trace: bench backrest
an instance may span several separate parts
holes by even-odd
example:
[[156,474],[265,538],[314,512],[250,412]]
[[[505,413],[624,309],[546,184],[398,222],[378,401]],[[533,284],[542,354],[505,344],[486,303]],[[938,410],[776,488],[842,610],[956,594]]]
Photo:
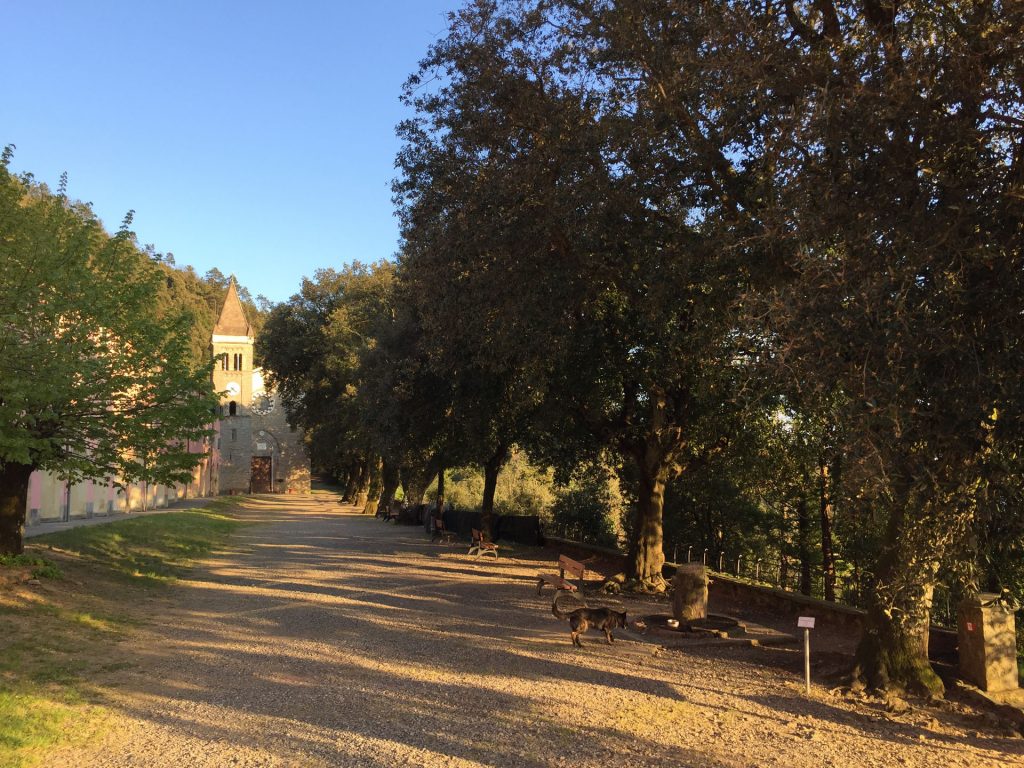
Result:
[[583,564],[564,555],[559,555],[559,567],[561,571],[571,573],[577,578],[582,580],[584,578],[585,568]]

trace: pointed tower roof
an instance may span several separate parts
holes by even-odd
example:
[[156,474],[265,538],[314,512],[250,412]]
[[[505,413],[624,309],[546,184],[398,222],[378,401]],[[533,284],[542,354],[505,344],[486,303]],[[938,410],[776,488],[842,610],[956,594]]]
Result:
[[227,295],[218,321],[213,330],[214,335],[231,336],[252,336],[252,330],[245,316],[245,312],[238,295],[234,277],[230,279]]

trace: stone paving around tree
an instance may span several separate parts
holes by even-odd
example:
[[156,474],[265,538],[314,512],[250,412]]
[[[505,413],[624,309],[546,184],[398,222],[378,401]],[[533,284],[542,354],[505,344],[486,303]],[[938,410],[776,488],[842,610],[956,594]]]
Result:
[[87,747],[67,748],[45,761],[50,767],[251,766],[648,766],[989,766],[1024,765],[1024,741],[989,728],[977,717],[950,710],[914,709],[898,716],[818,689],[807,699],[798,675],[799,655],[794,649],[722,648],[667,649],[638,636],[623,636],[611,647],[592,632],[582,650],[571,647],[567,626],[550,614],[550,593],[537,597],[534,578],[551,554],[535,548],[503,547],[499,561],[468,558],[465,547],[430,544],[420,527],[399,527],[356,514],[328,493],[308,497],[256,497],[241,512],[262,524],[243,529],[230,546],[172,588],[170,597],[146,603],[155,612],[131,640],[132,665],[111,679],[100,694],[111,715],[105,735]]

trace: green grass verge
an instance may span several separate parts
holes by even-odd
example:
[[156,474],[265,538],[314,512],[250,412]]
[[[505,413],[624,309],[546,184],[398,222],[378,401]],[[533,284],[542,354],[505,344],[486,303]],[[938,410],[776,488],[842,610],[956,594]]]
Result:
[[32,543],[81,555],[121,574],[144,583],[155,584],[172,582],[196,561],[206,556],[244,523],[231,517],[230,512],[236,503],[232,500],[217,500],[207,507],[135,518],[100,525],[80,527],[35,537]]
[[[104,685],[117,685],[109,676],[133,666],[131,653],[111,653],[143,615],[130,609],[134,598],[145,594],[134,589],[171,583],[197,561],[225,542],[243,523],[230,515],[238,500],[220,499],[205,507],[126,519],[101,525],[85,526],[34,538],[28,544],[34,550],[47,547],[75,556],[66,566],[70,594],[48,590],[25,592],[30,597],[0,596],[0,765],[4,768],[39,768],[55,748],[84,743],[101,735],[109,722],[103,694]],[[38,568],[55,565],[32,551],[0,565]]]
[[16,568],[21,567],[32,567],[31,574],[33,578],[43,578],[58,579],[62,577],[62,573],[55,563],[45,558],[26,554],[8,555],[0,555],[0,567]]

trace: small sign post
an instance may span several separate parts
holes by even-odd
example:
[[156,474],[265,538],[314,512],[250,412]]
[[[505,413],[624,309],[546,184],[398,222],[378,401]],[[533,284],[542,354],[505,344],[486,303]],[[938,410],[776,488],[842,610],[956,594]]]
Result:
[[809,638],[810,630],[814,628],[815,624],[815,617],[810,617],[802,616],[798,618],[798,628],[804,629],[804,658],[805,686],[806,694],[810,696],[810,657]]

